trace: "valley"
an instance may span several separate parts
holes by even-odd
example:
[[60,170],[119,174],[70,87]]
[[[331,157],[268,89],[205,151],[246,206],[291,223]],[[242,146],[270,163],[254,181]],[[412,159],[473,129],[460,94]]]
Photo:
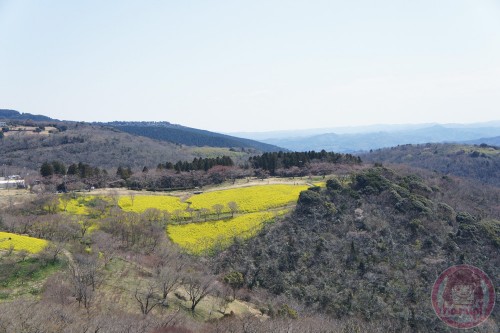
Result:
[[[438,273],[457,263],[481,267],[495,286],[499,286],[500,198],[497,170],[498,148],[490,145],[444,144],[404,145],[363,154],[359,156],[322,151],[292,152],[259,151],[243,147],[202,147],[159,141],[106,127],[80,123],[57,123],[47,132],[3,136],[1,147],[4,177],[14,174],[25,180],[25,189],[7,188],[0,191],[0,331],[10,332],[26,326],[30,330],[47,324],[51,332],[67,332],[83,326],[93,330],[148,332],[161,327],[174,332],[289,332],[293,326],[293,332],[453,332],[435,314],[428,297]],[[498,329],[498,312],[496,308],[473,332],[492,332]],[[13,316],[13,307],[24,310],[29,316]]]

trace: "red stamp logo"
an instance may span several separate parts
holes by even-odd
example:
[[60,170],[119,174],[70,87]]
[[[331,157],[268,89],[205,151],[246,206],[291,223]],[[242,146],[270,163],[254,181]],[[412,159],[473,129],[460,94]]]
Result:
[[471,328],[479,325],[486,320],[493,310],[495,303],[495,293],[493,284],[487,275],[481,270],[473,266],[467,265],[457,265],[447,269],[439,276],[434,284],[431,295],[433,307],[438,317],[448,325],[455,328]]

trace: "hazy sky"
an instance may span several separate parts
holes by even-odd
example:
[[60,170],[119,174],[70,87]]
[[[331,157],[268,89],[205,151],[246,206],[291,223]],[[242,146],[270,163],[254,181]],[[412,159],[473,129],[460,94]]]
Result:
[[500,119],[500,0],[408,0],[296,1],[292,0],[212,1],[167,0],[155,1],[0,0],[0,107],[62,119],[92,121],[131,120],[163,120],[198,128],[220,131],[258,131],[374,124],[379,123],[474,122]]

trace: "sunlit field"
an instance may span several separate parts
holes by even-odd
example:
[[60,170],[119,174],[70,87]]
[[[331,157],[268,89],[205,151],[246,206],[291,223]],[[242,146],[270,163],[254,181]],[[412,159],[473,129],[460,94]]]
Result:
[[[60,198],[59,210],[76,215],[93,215],[94,219],[104,216],[109,212],[109,208],[115,198],[123,211],[141,214],[150,209],[155,209],[168,212],[171,216],[171,223],[186,223],[168,225],[167,232],[170,239],[192,254],[198,255],[225,248],[231,244],[235,237],[246,239],[253,236],[261,229],[266,221],[273,221],[276,216],[284,214],[289,206],[295,204],[301,191],[307,190],[308,185],[275,184],[271,185],[260,185],[205,192],[200,194],[193,195],[183,201],[180,197],[169,195],[149,195],[139,194],[123,195],[119,197],[93,196],[82,196],[74,199]],[[237,203],[232,212],[229,203]],[[220,211],[214,208],[217,204],[221,207]],[[97,226],[91,225],[89,232]]]
[[14,251],[21,251],[23,250],[32,253],[37,253],[41,251],[48,245],[48,241],[41,239],[4,232],[0,232],[0,249],[8,250],[13,246]]
[[270,209],[282,207],[296,202],[300,192],[305,190],[309,187],[306,185],[263,185],[261,186],[255,186],[224,190],[212,192],[208,192],[193,196],[187,200],[191,203],[191,208],[196,209],[194,210],[203,208],[212,209],[214,205],[219,204],[224,205],[223,212],[229,212],[230,210],[227,204],[233,200],[238,206],[238,212],[245,213],[257,212]]
[[87,215],[91,213],[92,208],[99,208],[98,206],[102,205],[101,210],[105,210],[105,206],[109,204],[111,200],[109,197],[99,196],[88,195],[84,196],[79,196],[76,198],[70,198],[70,199],[62,197],[59,198],[59,210],[74,215]]
[[228,247],[232,242],[235,237],[246,239],[255,235],[262,229],[264,222],[273,220],[275,216],[284,213],[266,212],[257,212],[243,215],[227,220],[179,225],[169,225],[167,229],[168,234],[173,241],[192,254],[203,254],[213,249],[222,249]]

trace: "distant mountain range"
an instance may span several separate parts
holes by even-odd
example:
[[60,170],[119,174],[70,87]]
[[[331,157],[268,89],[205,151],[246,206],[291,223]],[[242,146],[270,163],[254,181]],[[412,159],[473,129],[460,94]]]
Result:
[[[264,142],[286,148],[293,151],[323,150],[341,152],[356,152],[395,146],[405,144],[438,143],[449,142],[472,143],[486,143],[492,145],[498,144],[500,133],[500,122],[491,122],[466,125],[458,124],[448,124],[444,125],[434,124],[406,125],[378,125],[355,128],[337,128],[338,132],[322,132],[330,129],[322,129],[298,131],[292,136],[292,132],[240,133],[247,138],[259,139]],[[266,139],[262,137],[267,135],[271,136]]]
[[467,141],[464,143],[471,144],[476,144],[474,145],[481,144],[487,144],[487,145],[500,147],[500,136],[496,136],[496,137],[485,138],[481,138],[476,140]]

